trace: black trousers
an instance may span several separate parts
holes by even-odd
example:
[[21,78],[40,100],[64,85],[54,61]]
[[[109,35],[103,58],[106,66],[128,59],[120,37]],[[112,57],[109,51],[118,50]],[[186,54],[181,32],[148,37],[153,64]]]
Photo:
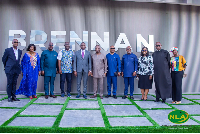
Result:
[[182,97],[182,85],[183,71],[171,71],[172,83],[172,100],[175,101],[181,101]]
[[12,97],[16,97],[15,92],[16,94],[16,87],[17,81],[19,74],[17,73],[6,73],[7,79],[7,94],[9,99],[12,95]]
[[60,84],[61,94],[64,94],[65,92],[64,90],[65,78],[67,82],[67,93],[70,93],[71,91],[72,76],[72,73],[63,73],[61,74],[60,75]]

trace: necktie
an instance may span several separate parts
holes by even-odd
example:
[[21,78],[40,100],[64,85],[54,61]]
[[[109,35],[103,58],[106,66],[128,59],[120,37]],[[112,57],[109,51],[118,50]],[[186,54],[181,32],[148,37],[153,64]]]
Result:
[[84,58],[84,51],[82,51],[82,58]]

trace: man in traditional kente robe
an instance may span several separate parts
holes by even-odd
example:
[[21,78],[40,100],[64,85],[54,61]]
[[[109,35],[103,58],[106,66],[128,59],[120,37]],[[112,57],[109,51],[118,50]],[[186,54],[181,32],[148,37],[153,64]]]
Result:
[[160,48],[162,47],[162,46],[160,42],[156,42],[156,51],[152,54],[153,58],[154,68],[154,78],[156,90],[156,98],[155,102],[159,102],[159,98],[161,98],[163,103],[165,103],[166,99],[171,97],[172,89],[172,81],[170,73],[170,55],[168,51]]

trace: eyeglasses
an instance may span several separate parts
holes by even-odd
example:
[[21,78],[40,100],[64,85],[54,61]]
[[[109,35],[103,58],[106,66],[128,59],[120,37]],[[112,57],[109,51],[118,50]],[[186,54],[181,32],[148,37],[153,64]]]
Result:
[[128,50],[132,50],[129,48],[125,49]]
[[109,48],[112,49],[116,49],[114,48]]
[[48,46],[52,46],[54,45],[50,45]]
[[141,50],[146,52],[148,50]]
[[16,43],[20,43],[18,42],[13,42]]
[[156,45],[156,47],[160,47],[160,45]]

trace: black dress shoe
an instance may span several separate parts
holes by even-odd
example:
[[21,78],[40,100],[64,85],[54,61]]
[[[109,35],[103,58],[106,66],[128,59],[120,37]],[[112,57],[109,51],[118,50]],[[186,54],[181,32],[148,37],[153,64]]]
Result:
[[128,98],[129,97],[125,95],[121,98],[124,99]]
[[111,95],[106,95],[105,98],[107,98],[111,97]]
[[159,102],[161,100],[157,99],[153,102]]
[[165,103],[166,101],[166,99],[162,99],[162,103]]
[[134,97],[132,96],[130,96],[130,99],[134,100]]
[[15,101],[21,101],[15,97],[12,97],[12,100]]
[[13,102],[12,98],[8,98],[8,102]]
[[112,96],[114,97],[112,98],[117,99],[117,96],[115,95]]

